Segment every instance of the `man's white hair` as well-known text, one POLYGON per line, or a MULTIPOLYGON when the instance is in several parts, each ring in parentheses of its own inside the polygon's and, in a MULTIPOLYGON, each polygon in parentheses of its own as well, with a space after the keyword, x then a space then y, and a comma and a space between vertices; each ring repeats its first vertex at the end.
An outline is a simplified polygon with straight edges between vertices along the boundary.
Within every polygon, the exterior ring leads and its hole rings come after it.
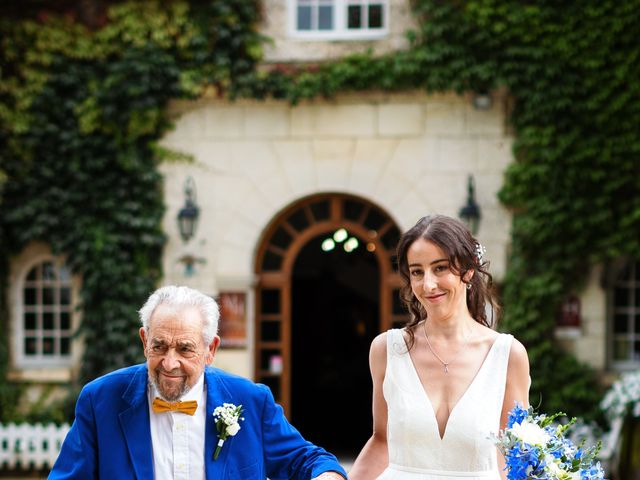
POLYGON ((203 327, 202 332, 205 345, 209 345, 218 332, 219 310, 218 305, 213 298, 202 293, 197 290, 184 286, 178 286, 172 285, 159 288, 153 292, 139 311, 139 316, 143 327, 148 332, 151 317, 156 308, 160 305, 166 305, 177 310, 186 307, 195 307, 200 311, 203 321, 203 327))

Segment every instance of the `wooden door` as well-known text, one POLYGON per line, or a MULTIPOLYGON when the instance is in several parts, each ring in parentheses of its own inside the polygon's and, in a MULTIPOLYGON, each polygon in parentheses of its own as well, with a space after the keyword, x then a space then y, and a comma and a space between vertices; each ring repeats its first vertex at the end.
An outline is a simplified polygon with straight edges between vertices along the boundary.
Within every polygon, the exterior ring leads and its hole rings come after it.
POLYGON ((290 415, 291 381, 291 344, 291 273, 297 254, 311 240, 322 234, 331 233, 343 228, 351 232, 363 241, 359 248, 366 248, 376 256, 379 272, 379 331, 403 324, 406 320, 406 314, 398 299, 400 279, 394 268, 395 248, 400 235, 399 229, 388 214, 368 201, 354 196, 336 193, 316 195, 302 199, 281 212, 266 229, 259 246, 256 262, 257 283, 256 287, 255 344, 255 380, 269 386, 278 402, 283 406, 286 414, 290 415))

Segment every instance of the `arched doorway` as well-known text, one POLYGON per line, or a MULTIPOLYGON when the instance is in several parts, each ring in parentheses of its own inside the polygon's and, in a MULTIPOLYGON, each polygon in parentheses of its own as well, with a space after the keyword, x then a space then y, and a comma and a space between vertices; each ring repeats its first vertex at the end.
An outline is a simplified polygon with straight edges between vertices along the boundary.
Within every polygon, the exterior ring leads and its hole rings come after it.
POLYGON ((291 348, 292 352, 291 375, 291 417, 297 428, 310 440, 335 452, 353 452, 363 445, 371 431, 370 401, 371 383, 368 367, 368 347, 379 330, 379 270, 375 256, 358 237, 349 236, 359 242, 354 250, 341 248, 346 244, 342 241, 328 251, 322 248, 324 242, 333 242, 331 231, 309 241, 301 250, 296 259, 292 274, 291 348), (348 429, 341 429, 337 435, 335 425, 349 425, 348 429), (354 407, 344 409, 345 402, 354 407), (333 405, 341 408, 326 408, 333 405))
POLYGON ((307 197, 288 207, 274 218, 261 240, 256 261, 257 284, 256 289, 255 379, 269 386, 286 414, 308 439, 333 451, 356 451, 371 433, 371 385, 368 367, 368 352, 371 340, 379 332, 405 321, 406 314, 397 302, 399 279, 393 268, 393 255, 400 233, 394 221, 383 210, 366 200, 350 195, 331 193, 307 197), (343 424, 335 418, 345 402, 351 405, 343 424), (338 424, 349 425, 350 434, 335 429, 338 424), (335 237, 337 230, 344 230, 347 238, 335 237), (329 238, 334 248, 327 248, 329 238))

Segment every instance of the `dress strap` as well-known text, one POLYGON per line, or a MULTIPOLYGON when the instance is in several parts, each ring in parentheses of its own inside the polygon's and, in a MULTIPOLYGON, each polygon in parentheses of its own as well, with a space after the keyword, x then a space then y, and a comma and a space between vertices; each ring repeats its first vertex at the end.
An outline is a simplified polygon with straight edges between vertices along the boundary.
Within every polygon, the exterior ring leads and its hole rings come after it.
POLYGON ((506 386, 506 381, 508 365, 511 347, 514 337, 510 334, 501 333, 495 341, 494 349, 495 351, 490 368, 492 380, 490 383, 495 390, 494 394, 497 401, 502 405, 502 401, 504 397, 506 386))

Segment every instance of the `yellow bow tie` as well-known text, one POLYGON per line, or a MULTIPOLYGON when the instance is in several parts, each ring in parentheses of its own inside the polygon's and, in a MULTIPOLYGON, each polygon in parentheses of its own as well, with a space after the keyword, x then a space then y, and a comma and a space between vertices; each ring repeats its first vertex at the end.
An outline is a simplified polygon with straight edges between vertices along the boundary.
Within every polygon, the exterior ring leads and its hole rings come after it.
POLYGON ((168 402, 160 398, 156 397, 153 401, 152 406, 154 413, 160 413, 170 411, 176 411, 190 415, 194 415, 196 411, 197 407, 197 401, 195 400, 172 402, 168 402))

